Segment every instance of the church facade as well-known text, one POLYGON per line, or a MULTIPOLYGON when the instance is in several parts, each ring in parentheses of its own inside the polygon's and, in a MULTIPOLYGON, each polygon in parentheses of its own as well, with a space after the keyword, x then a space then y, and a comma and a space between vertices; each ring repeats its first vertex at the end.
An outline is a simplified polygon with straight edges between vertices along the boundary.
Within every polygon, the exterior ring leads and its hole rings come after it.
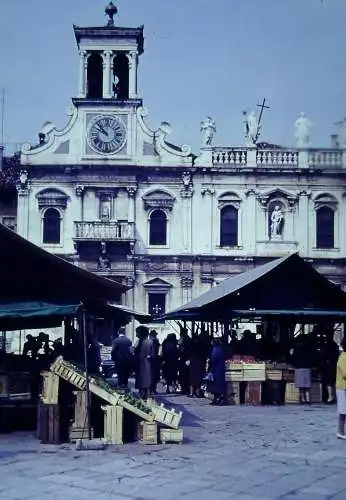
MULTIPOLYGON (((32 242, 88 270, 125 283, 130 287, 124 300, 127 306, 158 316, 197 296, 227 277, 291 252, 298 252, 327 277, 346 290, 346 150, 343 143, 328 149, 314 149, 309 146, 309 121, 303 116, 296 123, 298 147, 287 149, 258 142, 258 125, 250 115, 246 120, 245 146, 213 147, 215 124, 209 116, 201 125, 203 144, 197 155, 187 145, 179 147, 169 142, 170 124, 164 121, 156 131, 148 123, 148 113, 137 90, 138 64, 144 49, 143 27, 133 28, 115 27, 112 16, 105 27, 73 27, 80 58, 78 95, 73 99, 66 126, 58 131, 50 121, 44 125, 37 145, 24 144, 21 153, 19 178, 17 184, 17 231, 32 242)), ((171 326, 156 324, 155 328, 163 333, 171 326)))

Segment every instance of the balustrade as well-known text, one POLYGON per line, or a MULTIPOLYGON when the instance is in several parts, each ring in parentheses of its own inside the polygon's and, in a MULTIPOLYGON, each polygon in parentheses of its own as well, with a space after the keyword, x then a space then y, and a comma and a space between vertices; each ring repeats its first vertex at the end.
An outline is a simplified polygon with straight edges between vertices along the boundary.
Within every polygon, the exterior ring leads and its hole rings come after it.
POLYGON ((298 166, 299 162, 299 155, 298 151, 290 150, 258 150, 256 156, 256 162, 257 166, 266 166, 264 167, 276 166, 283 167, 288 166, 293 167, 298 166))
POLYGON ((341 168, 343 161, 343 152, 339 150, 310 150, 308 154, 308 160, 309 166, 316 167, 332 167, 341 168))
POLYGON ((247 162, 247 151, 243 149, 229 149, 215 148, 212 153, 212 163, 215 165, 221 165, 242 166, 246 166, 247 162))
POLYGON ((134 223, 127 222, 103 221, 80 221, 74 223, 75 229, 75 239, 82 240, 103 240, 107 241, 118 240, 134 240, 134 223))

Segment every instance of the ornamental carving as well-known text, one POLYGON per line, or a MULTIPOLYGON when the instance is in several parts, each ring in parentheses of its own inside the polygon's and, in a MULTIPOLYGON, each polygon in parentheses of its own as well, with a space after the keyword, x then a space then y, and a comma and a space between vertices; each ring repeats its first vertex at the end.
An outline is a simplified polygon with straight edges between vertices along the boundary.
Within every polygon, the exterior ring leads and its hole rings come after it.
POLYGON ((183 288, 190 288, 194 285, 193 284, 194 281, 192 276, 182 276, 180 280, 182 289, 183 288))
POLYGON ((215 194, 215 189, 211 188, 202 188, 201 191, 201 195, 203 196, 207 195, 214 196, 215 194))
POLYGON ((144 204, 144 210, 148 210, 161 208, 162 209, 172 210, 176 199, 169 194, 163 191, 158 190, 151 193, 147 194, 142 197, 144 204))
POLYGON ((131 198, 135 197, 137 190, 137 186, 130 186, 126 188, 127 192, 128 192, 128 196, 131 198))
POLYGON ((40 210, 46 207, 51 207, 63 209, 66 209, 69 198, 66 194, 61 191, 57 189, 49 189, 49 188, 39 192, 36 196, 38 202, 38 206, 40 210))
POLYGON ((24 169, 23 168, 20 172, 18 180, 16 184, 17 191, 19 196, 26 196, 29 194, 30 186, 30 182, 29 178, 28 171, 24 169))
POLYGON ((77 185, 75 188, 75 192, 77 197, 81 197, 84 191, 84 186, 80 185, 77 185))

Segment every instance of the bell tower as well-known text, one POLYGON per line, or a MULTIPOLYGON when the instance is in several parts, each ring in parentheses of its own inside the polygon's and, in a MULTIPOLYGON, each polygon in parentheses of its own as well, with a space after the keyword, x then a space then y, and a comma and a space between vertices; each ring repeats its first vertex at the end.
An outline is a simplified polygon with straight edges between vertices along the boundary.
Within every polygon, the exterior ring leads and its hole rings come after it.
POLYGON ((95 103, 99 104, 108 102, 116 105, 129 106, 138 105, 137 81, 138 75, 138 59, 144 50, 143 26, 136 28, 129 28, 117 27, 114 22, 114 17, 118 11, 116 7, 111 1, 104 11, 108 18, 106 26, 96 27, 83 27, 73 26, 80 57, 78 97, 73 102, 78 105, 95 103))

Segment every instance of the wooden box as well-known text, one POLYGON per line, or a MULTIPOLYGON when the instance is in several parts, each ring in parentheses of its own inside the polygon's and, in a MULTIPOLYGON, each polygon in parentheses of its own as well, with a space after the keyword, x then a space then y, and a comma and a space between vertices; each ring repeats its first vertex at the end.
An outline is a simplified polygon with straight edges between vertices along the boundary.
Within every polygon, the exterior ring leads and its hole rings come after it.
POLYGON ((153 403, 151 406, 151 408, 154 420, 166 426, 174 429, 178 429, 182 416, 182 412, 176 412, 174 409, 170 410, 164 407, 163 403, 159 406, 153 403))
POLYGON ((104 412, 104 437, 105 441, 109 444, 123 444, 123 408, 119 406, 106 405, 101 407, 104 412))
POLYGON ((75 398, 74 420, 73 427, 80 428, 88 427, 88 419, 87 402, 86 391, 74 391, 75 398))
POLYGON ((58 404, 59 386, 59 376, 51 372, 43 371, 41 374, 43 381, 41 397, 42 402, 46 404, 58 404))
POLYGON ((0 398, 7 398, 9 394, 9 378, 8 374, 2 373, 4 374, 0 374, 0 398))
POLYGON ((38 407, 37 422, 37 436, 40 441, 45 444, 58 444, 61 442, 60 437, 60 421, 59 404, 51 404, 39 403, 38 407))
POLYGON ((227 399, 227 400, 229 404, 238 405, 240 404, 240 382, 227 381, 226 383, 227 399))
MULTIPOLYGON (((80 439, 89 439, 89 431, 88 427, 79 427, 71 426, 69 429, 69 441, 71 442, 75 442, 80 439)), ((91 428, 91 438, 95 437, 94 436, 94 430, 95 429, 91 428)))
POLYGON ((260 405, 262 401, 262 383, 257 381, 251 381, 253 382, 248 382, 246 383, 244 403, 248 405, 260 405))
MULTIPOLYGON (((296 404, 300 402, 299 390, 294 383, 286 383, 285 402, 288 404, 296 404)), ((322 402, 322 388, 320 382, 313 382, 310 392, 310 402, 314 404, 318 404, 322 402)))
POLYGON ((145 422, 141 421, 138 425, 137 436, 139 442, 143 444, 158 444, 158 427, 156 423, 154 422, 145 422))
POLYGON ((244 375, 243 380, 246 382, 256 381, 259 382, 265 381, 266 376, 265 371, 265 363, 245 363, 244 366, 244 375))
POLYGON ((160 428, 160 440, 162 444, 170 443, 177 443, 182 444, 183 442, 183 430, 181 429, 175 429, 177 430, 170 429, 166 429, 162 428, 161 430, 160 428))
POLYGON ((281 381, 283 378, 283 374, 282 370, 276 369, 267 369, 266 372, 266 379, 268 380, 277 381, 281 381))
POLYGON ((226 382, 230 381, 237 382, 242 382, 244 379, 244 371, 243 369, 240 369, 236 370, 230 370, 226 371, 226 377, 225 375, 226 382))

